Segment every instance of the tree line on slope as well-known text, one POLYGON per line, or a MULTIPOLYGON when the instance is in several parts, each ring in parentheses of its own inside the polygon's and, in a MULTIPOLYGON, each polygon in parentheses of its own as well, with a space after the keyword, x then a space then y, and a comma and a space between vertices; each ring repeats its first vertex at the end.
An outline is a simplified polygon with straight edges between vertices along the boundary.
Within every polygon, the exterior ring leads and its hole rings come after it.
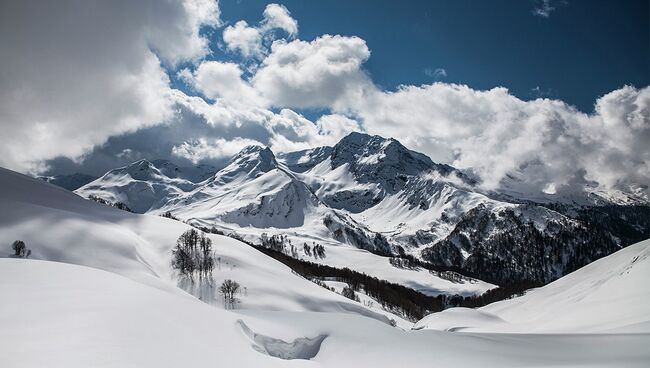
POLYGON ((129 212, 135 212, 129 208, 125 203, 121 202, 111 202, 100 197, 94 195, 90 195, 89 194, 88 199, 94 201, 98 203, 117 208, 118 209, 123 210, 129 212))
MULTIPOLYGON (((523 294, 528 289, 541 286, 538 282, 531 281, 513 282, 502 285, 476 296, 467 296, 443 294, 433 297, 399 284, 393 283, 347 268, 337 268, 296 258, 290 254, 286 254, 284 248, 264 246, 247 240, 237 233, 226 233, 214 227, 210 228, 192 225, 203 232, 227 236, 240 241, 277 260, 291 268, 293 272, 318 284, 323 284, 320 280, 328 279, 347 283, 349 288, 354 291, 362 290, 367 295, 381 303, 383 308, 397 313, 412 321, 419 320, 428 314, 441 311, 448 308, 457 306, 475 308, 523 294)), ((402 252, 401 256, 408 260, 409 265, 422 267, 437 272, 463 271, 455 267, 438 267, 419 260, 402 252)), ((461 277, 472 278, 465 273, 461 277)), ((164 216, 170 218, 174 216, 164 216)), ((279 241, 278 237, 274 238, 279 241)))
POLYGON ((387 310, 395 311, 410 320, 418 320, 430 313, 441 311, 449 307, 461 306, 468 307, 479 307, 520 294, 527 289, 540 285, 533 283, 518 283, 498 287, 479 296, 441 295, 435 297, 424 294, 413 289, 346 268, 341 269, 294 258, 281 252, 248 242, 245 242, 263 253, 285 264, 298 274, 308 279, 328 279, 347 283, 352 290, 361 290, 367 295, 377 300, 387 310))
MULTIPOLYGON (((295 246, 287 236, 283 234, 275 234, 269 237, 267 233, 262 233, 260 237, 261 246, 289 255, 295 258, 299 258, 299 248, 295 246)), ((311 246, 304 241, 302 248, 304 255, 316 259, 320 258, 323 259, 326 257, 325 248, 320 244, 313 241, 311 246)))

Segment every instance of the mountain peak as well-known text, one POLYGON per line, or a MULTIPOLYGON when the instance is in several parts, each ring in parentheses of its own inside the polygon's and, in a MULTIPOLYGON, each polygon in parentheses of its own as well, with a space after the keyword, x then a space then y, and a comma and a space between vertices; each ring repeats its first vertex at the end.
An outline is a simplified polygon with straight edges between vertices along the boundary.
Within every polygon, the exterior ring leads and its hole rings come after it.
POLYGON ((139 169, 150 168, 154 167, 152 163, 148 160, 146 159, 142 159, 137 161, 136 161, 127 166, 129 168, 134 168, 139 169))
POLYGON ((331 156, 332 160, 332 169, 348 162, 352 172, 359 174, 368 171, 377 174, 385 174, 386 178, 393 177, 398 174, 409 175, 415 175, 424 171, 431 170, 443 171, 445 174, 451 170, 449 166, 436 164, 425 155, 408 149, 395 139, 361 133, 352 132, 335 145, 331 156))
POLYGON ((231 164, 236 163, 241 164, 250 161, 258 161, 264 165, 277 166, 276 158, 273 152, 268 147, 264 147, 257 145, 250 145, 245 147, 237 154, 230 160, 231 164))
POLYGON ((264 147, 257 145, 250 145, 245 147, 237 154, 232 158, 227 166, 215 174, 215 180, 223 182, 227 182, 244 173, 250 177, 255 177, 272 170, 276 168, 278 164, 274 154, 268 147, 264 147))
POLYGON ((266 151, 266 150, 270 151, 270 148, 255 144, 251 144, 253 145, 248 145, 241 149, 241 150, 236 156, 244 154, 248 154, 257 152, 266 151))
POLYGON ((146 181, 157 175, 162 175, 160 171, 149 161, 146 159, 141 159, 130 164, 126 166, 109 171, 106 175, 110 176, 115 175, 123 175, 127 174, 132 178, 136 180, 146 181))
POLYGON ((351 132, 346 136, 341 139, 334 147, 335 149, 337 146, 342 147, 349 147, 353 148, 366 146, 370 144, 382 144, 386 142, 393 141, 397 142, 392 138, 385 138, 378 135, 371 135, 366 133, 358 132, 351 132))

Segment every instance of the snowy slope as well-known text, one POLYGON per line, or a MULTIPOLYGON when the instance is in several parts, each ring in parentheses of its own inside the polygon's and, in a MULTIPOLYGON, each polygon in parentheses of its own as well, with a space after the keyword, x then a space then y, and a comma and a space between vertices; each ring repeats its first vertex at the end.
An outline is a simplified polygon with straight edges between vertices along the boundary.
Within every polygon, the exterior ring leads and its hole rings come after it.
POLYGON ((543 335, 457 334, 435 331, 403 331, 374 320, 351 314, 298 312, 226 311, 213 308, 193 298, 161 291, 113 274, 90 268, 57 263, 30 260, 0 259, 0 293, 4 301, 0 305, 0 366, 5 368, 42 367, 186 367, 214 366, 254 368, 261 367, 395 367, 402 366, 425 367, 434 365, 444 367, 540 367, 547 366, 644 367, 650 358, 647 348, 647 335, 629 334, 543 335))
POLYGON ((143 213, 159 207, 171 199, 175 198, 194 188, 195 184, 189 180, 166 176, 148 160, 141 160, 124 167, 111 170, 100 178, 79 188, 74 192, 84 197, 96 196, 112 203, 120 202, 125 204, 136 213, 143 213))
POLYGON ((243 227, 252 226, 258 228, 285 228, 302 226, 311 212, 318 206, 318 201, 303 184, 297 181, 287 172, 281 169, 270 149, 257 146, 250 146, 245 148, 230 161, 228 165, 196 189, 178 198, 171 199, 155 213, 171 211, 174 215, 187 220, 196 219, 209 226, 214 222, 229 223, 243 227))
MULTIPOLYGON (((142 283, 177 294, 185 294, 178 286, 216 306, 220 306, 221 300, 214 290, 189 285, 177 277, 171 268, 171 250, 179 236, 191 227, 182 223, 152 215, 137 215, 85 200, 74 194, 63 189, 5 169, 0 169, 0 229, 0 237, 7 240, 6 248, 0 250, 0 257, 8 257, 11 252, 10 245, 13 240, 19 239, 24 241, 32 252, 30 258, 83 265, 116 273, 142 283)), ((366 315, 387 322, 388 318, 316 285, 292 273, 290 269, 245 244, 231 238, 210 234, 216 255, 219 260, 214 276, 216 285, 226 278, 237 280, 246 290, 246 295, 241 298, 241 308, 273 310, 308 311, 344 311, 366 315)))
POLYGON ((650 333, 650 289, 647 285, 650 275, 650 240, 646 240, 619 251, 609 256, 596 261, 558 280, 543 287, 529 291, 523 296, 491 304, 478 310, 463 308, 454 308, 427 316, 416 324, 415 328, 462 331, 572 333, 583 333, 617 331, 650 333))
POLYGON ((170 178, 178 178, 188 180, 194 183, 198 183, 206 180, 213 176, 218 170, 216 167, 206 164, 200 164, 193 166, 179 166, 167 160, 153 160, 151 162, 161 173, 170 178))

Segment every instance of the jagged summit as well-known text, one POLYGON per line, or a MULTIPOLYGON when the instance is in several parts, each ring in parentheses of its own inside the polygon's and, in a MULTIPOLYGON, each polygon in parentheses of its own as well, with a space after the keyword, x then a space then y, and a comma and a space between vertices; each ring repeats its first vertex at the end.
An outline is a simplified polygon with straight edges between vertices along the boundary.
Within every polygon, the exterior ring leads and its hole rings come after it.
POLYGON ((132 178, 136 180, 150 180, 154 176, 159 176, 163 174, 150 162, 146 159, 141 159, 130 164, 126 166, 109 171, 104 177, 110 176, 123 175, 128 175, 132 178))
POLYGON ((231 159, 226 167, 216 173, 211 181, 215 183, 223 184, 231 181, 243 175, 252 178, 256 177, 277 168, 278 163, 273 152, 268 147, 264 147, 257 145, 250 145, 245 147, 231 159))
MULTIPOLYGON (((331 207, 348 210, 353 213, 359 213, 377 205, 388 196, 409 190, 414 193, 422 191, 420 183, 424 177, 430 176, 439 178, 447 176, 456 170, 448 165, 435 163, 425 155, 408 149, 395 139, 355 132, 348 135, 333 147, 329 160, 328 169, 321 165, 314 170, 313 174, 322 179, 318 181, 312 181, 313 189, 317 191, 321 199, 331 207)), ((427 188, 435 183, 427 184, 427 188)), ((412 197, 413 193, 406 196, 412 197)))
POLYGON ((270 148, 257 145, 250 145, 245 147, 229 161, 232 163, 242 163, 248 161, 259 161, 265 165, 270 165, 274 166, 277 165, 276 159, 274 154, 270 148))
POLYGON ((361 182, 368 182, 385 181, 387 185, 384 189, 391 191, 397 190, 403 186, 408 176, 417 175, 429 171, 436 171, 446 176, 454 170, 451 166, 435 163, 425 155, 408 149, 398 141, 392 138, 384 138, 380 136, 354 132, 345 137, 337 144, 333 148, 331 155, 331 165, 333 170, 347 162, 350 172, 361 182))

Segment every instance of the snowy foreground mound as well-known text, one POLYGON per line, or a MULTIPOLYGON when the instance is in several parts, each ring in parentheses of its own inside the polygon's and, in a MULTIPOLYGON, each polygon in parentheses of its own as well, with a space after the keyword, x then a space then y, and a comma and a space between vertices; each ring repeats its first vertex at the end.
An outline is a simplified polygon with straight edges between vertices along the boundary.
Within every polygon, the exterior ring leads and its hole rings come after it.
POLYGON ((590 264, 546 286, 527 292, 524 296, 491 304, 477 310, 465 308, 454 308, 425 317, 415 325, 415 329, 428 329, 452 331, 493 332, 542 332, 547 333, 636 332, 650 333, 650 289, 647 284, 650 279, 650 239, 626 248, 590 264))
POLYGON ((191 297, 162 291, 111 273, 81 266, 32 260, 1 259, 0 267, 0 293, 3 301, 0 305, 0 366, 8 368, 19 367, 196 367, 396 367, 400 366, 481 367, 585 366, 592 367, 644 367, 650 358, 647 348, 648 336, 631 334, 540 335, 476 334, 458 334, 436 331, 402 331, 375 320, 352 314, 303 312, 226 311, 212 307, 191 297))

